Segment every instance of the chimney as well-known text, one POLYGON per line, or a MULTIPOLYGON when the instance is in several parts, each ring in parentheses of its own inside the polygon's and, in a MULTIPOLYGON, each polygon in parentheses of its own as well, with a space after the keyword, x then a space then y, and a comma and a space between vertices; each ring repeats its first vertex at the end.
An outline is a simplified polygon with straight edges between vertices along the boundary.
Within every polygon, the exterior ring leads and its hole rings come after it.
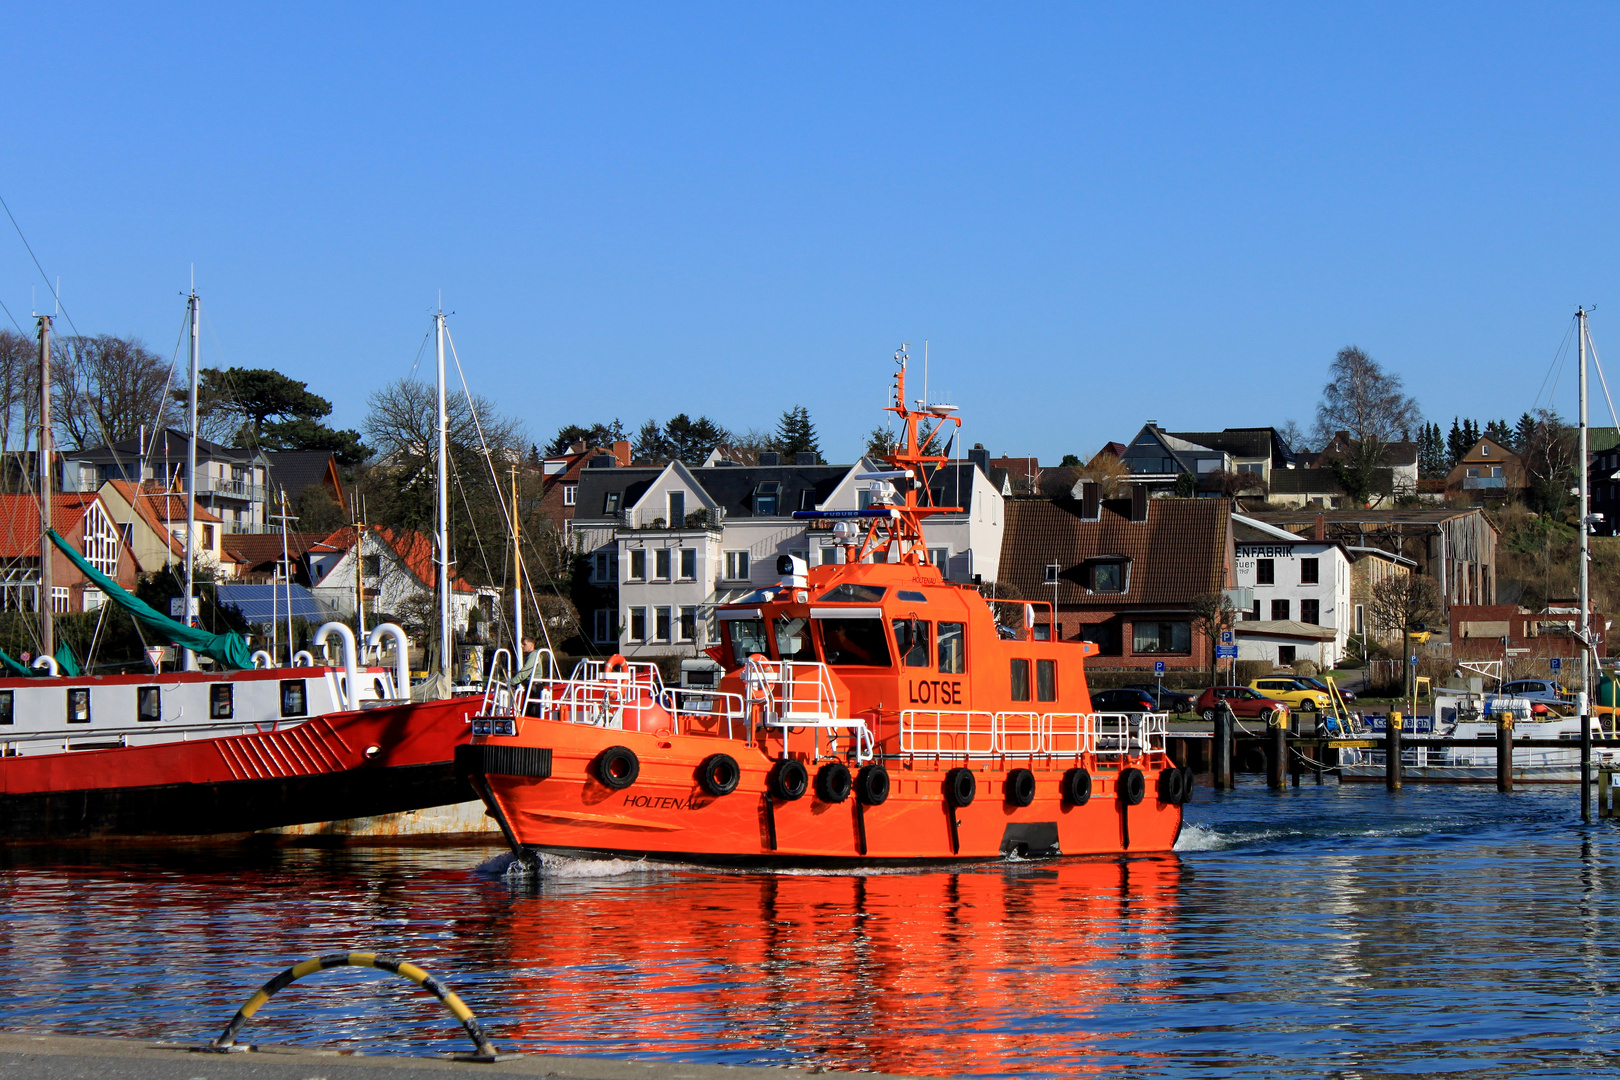
POLYGON ((802 466, 812 466, 818 464, 818 456, 815 452, 803 451, 795 452, 794 459, 794 464, 802 466))
POLYGON ((612 443, 612 454, 620 467, 629 467, 632 460, 632 443, 622 440, 612 443))
POLYGON ((780 453, 772 451, 763 451, 758 454, 758 464, 761 466, 779 466, 781 463, 781 457, 780 453))
POLYGON ((1145 485, 1136 485, 1132 487, 1131 502, 1131 523, 1146 523, 1148 515, 1148 493, 1145 485))
POLYGON ((969 461, 978 466, 981 472, 988 474, 989 466, 989 455, 982 443, 977 443, 968 452, 967 456, 969 461))
POLYGON ((1326 541, 1325 515, 1318 513, 1315 518, 1314 526, 1312 536, 1315 541, 1326 541))
POLYGON ((1101 488, 1099 483, 1094 481, 1081 481, 1081 502, 1082 506, 1081 521, 1100 521, 1101 488))

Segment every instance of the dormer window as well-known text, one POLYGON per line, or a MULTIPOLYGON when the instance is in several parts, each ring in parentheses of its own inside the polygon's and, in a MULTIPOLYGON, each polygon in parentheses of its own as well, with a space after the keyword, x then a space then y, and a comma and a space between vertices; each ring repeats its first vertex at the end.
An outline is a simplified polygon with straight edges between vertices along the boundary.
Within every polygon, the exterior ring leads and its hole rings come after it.
POLYGON ((1490 446, 1482 443, 1481 450, 1481 456, 1486 457, 1490 456, 1490 446))
POLYGON ((753 497, 754 505, 753 512, 755 516, 777 516, 781 490, 781 483, 772 481, 766 481, 757 485, 753 497))
POLYGON ((1088 592, 1110 594, 1124 593, 1129 590, 1130 559, 1117 556, 1108 556, 1089 559, 1082 565, 1082 581, 1088 592))
POLYGON ((668 508, 668 521, 670 529, 678 529, 683 527, 686 515, 685 506, 685 491, 670 491, 667 496, 668 508))
POLYGON ((605 515, 611 515, 619 513, 621 505, 622 492, 610 492, 605 495, 603 511, 605 515))

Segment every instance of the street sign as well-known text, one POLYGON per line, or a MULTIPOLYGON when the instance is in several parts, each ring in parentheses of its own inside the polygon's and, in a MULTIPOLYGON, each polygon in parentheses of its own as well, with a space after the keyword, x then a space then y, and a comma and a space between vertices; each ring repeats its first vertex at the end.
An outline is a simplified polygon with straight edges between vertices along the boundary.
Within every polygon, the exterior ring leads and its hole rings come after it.
POLYGON ((1409 659, 1409 664, 1414 667, 1418 665, 1418 656, 1414 654, 1409 659))
POLYGON ((1155 674, 1162 676, 1165 672, 1166 668, 1165 661, 1159 660, 1154 662, 1154 668, 1155 674))
POLYGON ((1557 672, 1561 670, 1562 662, 1562 658, 1554 657, 1550 659, 1551 670, 1557 672))
POLYGON ((1236 659, 1238 654, 1238 650, 1236 645, 1218 645, 1216 651, 1217 659, 1236 659))
POLYGON ((1229 646, 1233 644, 1235 639, 1233 630, 1223 630, 1220 634, 1220 644, 1224 646, 1229 646))

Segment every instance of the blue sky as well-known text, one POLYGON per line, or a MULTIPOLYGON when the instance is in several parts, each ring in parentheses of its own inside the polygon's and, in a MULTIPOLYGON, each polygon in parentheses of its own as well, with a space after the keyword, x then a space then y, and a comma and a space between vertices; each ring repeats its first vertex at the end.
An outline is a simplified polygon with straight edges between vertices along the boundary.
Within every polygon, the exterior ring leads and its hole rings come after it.
MULTIPOLYGON (((968 442, 1049 460, 1129 438, 1146 418, 1185 430, 1310 420, 1333 352, 1355 342, 1402 376, 1430 418, 1515 416, 1533 406, 1576 303, 1593 304, 1596 343, 1620 357, 1616 164, 1618 7, 1567 5, 929 5, 239 6, 9 5, 1 190, 82 331, 139 335, 165 356, 175 347, 191 265, 208 315, 204 364, 279 367, 336 402, 338 423, 359 425, 368 393, 411 370, 440 289, 469 380, 543 441, 562 423, 706 413, 732 428, 769 427, 788 405, 808 405, 830 459, 849 460, 877 421, 895 346, 930 341, 931 389, 963 407, 968 442)), ((24 322, 40 277, 14 235, 0 235, 0 300, 24 322)), ((1573 412, 1573 380, 1566 369, 1555 404, 1573 412)))

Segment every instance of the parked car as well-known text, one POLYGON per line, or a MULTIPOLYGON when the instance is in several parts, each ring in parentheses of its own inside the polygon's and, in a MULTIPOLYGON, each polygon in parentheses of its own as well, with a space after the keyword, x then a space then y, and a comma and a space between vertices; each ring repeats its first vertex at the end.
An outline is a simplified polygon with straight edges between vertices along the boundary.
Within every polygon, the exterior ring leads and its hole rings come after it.
POLYGON ((1160 711, 1156 705, 1151 695, 1137 689, 1122 688, 1097 691, 1091 694, 1092 711, 1096 712, 1109 713, 1125 713, 1134 714, 1160 711))
POLYGON ((1572 696, 1564 693, 1558 685, 1552 681, 1539 679, 1523 679, 1506 683, 1499 692, 1503 696, 1520 698, 1533 703, 1566 707, 1572 703, 1572 696))
MULTIPOLYGON (((1295 676, 1295 681, 1309 687, 1329 694, 1329 686, 1320 678, 1295 676)), ((1353 693, 1338 687, 1338 694, 1346 704, 1354 703, 1356 699, 1353 693)))
POLYGON ((1191 711, 1192 703, 1192 696, 1149 683, 1127 684, 1123 689, 1139 691, 1146 694, 1156 702, 1156 711, 1172 713, 1182 713, 1191 711))
POLYGON ((1233 714, 1241 718, 1267 719, 1276 711, 1287 711, 1287 704, 1266 696, 1247 686, 1219 686, 1209 688, 1202 692, 1195 702, 1195 709, 1202 718, 1213 721, 1223 704, 1229 705, 1233 714))
POLYGON ((1250 688, 1263 695, 1285 703, 1301 711, 1325 711, 1332 708, 1331 698, 1326 691, 1303 685, 1297 677, 1290 675, 1267 677, 1254 680, 1249 684, 1250 688))

